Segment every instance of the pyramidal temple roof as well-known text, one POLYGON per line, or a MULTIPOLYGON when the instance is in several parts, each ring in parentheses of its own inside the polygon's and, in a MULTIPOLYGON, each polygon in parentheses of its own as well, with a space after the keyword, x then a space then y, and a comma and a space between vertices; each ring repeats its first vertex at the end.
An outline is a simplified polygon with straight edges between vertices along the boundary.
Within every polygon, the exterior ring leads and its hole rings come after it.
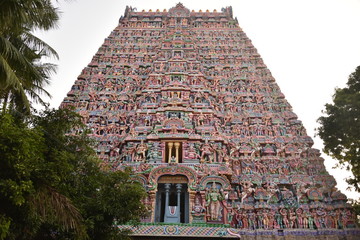
POLYGON ((355 219, 345 196, 337 190, 334 178, 327 173, 319 150, 312 148, 313 141, 285 98, 274 78, 250 40, 239 26, 230 6, 218 11, 193 12, 179 3, 175 7, 162 11, 138 12, 135 8, 127 7, 116 28, 111 33, 75 82, 61 106, 74 106, 91 132, 90 136, 98 142, 95 149, 105 170, 119 171, 129 167, 134 170, 134 179, 144 185, 148 195, 143 203, 148 207, 150 214, 135 231, 135 236, 156 236, 161 235, 203 237, 225 236, 234 237, 246 234, 253 236, 256 231, 263 231, 270 235, 284 234, 278 228, 299 239, 323 234, 322 229, 330 229, 330 235, 359 234, 357 230, 346 230, 355 227, 355 219))

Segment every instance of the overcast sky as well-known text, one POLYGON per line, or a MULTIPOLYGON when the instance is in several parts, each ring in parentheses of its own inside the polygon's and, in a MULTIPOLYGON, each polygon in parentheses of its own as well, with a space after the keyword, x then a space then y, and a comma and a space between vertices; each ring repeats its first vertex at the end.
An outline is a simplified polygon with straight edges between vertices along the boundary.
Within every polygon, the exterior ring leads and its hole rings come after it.
MULTIPOLYGON (((325 104, 331 102, 335 87, 345 87, 349 75, 360 63, 360 0, 217 0, 196 1, 192 0, 182 0, 183 5, 191 10, 215 10, 220 11, 222 7, 232 6, 234 15, 238 20, 240 26, 251 40, 275 78, 277 83, 295 112, 306 128, 309 136, 313 137, 317 118, 320 117, 325 104)), ((124 14, 126 5, 136 7, 138 11, 144 10, 168 9, 176 5, 179 0, 78 0, 74 1, 61 1, 58 5, 62 13, 58 29, 47 32, 36 34, 53 47, 60 54, 60 60, 55 62, 58 66, 58 71, 52 78, 52 84, 48 89, 53 97, 50 101, 51 107, 57 108, 82 70, 90 61, 104 40, 117 25, 120 16, 124 14)), ((332 169, 336 162, 324 154, 326 168, 337 180, 339 189, 351 198, 359 198, 360 194, 350 191, 346 191, 347 185, 343 179, 350 174, 343 171, 332 169)), ((321 139, 314 137, 315 148, 322 150, 321 139)))

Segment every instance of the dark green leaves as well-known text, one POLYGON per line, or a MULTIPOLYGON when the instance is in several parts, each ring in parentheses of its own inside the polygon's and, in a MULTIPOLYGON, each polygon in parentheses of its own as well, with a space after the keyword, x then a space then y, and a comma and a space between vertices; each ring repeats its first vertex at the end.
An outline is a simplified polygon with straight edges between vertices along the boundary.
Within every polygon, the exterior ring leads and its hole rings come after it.
POLYGON ((318 120, 321 126, 317 130, 320 137, 324 142, 324 152, 332 157, 336 158, 339 162, 341 166, 344 166, 353 173, 354 176, 346 180, 350 185, 354 186, 357 191, 360 191, 360 66, 358 66, 353 74, 351 74, 347 83, 347 87, 336 89, 333 99, 333 104, 325 104, 325 116, 320 117, 318 120))
POLYGON ((88 137, 80 116, 68 109, 48 110, 38 116, 33 116, 27 123, 8 114, 0 116, 0 150, 1 154, 0 165, 0 239, 10 238, 17 239, 48 239, 51 234, 53 239, 119 239, 122 235, 114 224, 139 220, 144 211, 141 201, 144 195, 144 190, 141 185, 131 180, 129 172, 105 172, 100 169, 98 160, 91 146, 92 142, 88 137))

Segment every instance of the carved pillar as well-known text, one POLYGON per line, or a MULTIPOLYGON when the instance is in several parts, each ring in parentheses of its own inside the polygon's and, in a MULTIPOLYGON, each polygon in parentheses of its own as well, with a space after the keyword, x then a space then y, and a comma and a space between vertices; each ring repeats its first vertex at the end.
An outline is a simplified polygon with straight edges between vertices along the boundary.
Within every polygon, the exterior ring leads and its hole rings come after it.
POLYGON ((165 142, 161 142, 160 145, 161 152, 161 156, 162 162, 166 162, 166 154, 165 156, 166 150, 166 144, 165 142))
POLYGON ((179 163, 179 151, 180 143, 179 142, 175 142, 174 144, 176 153, 176 163, 179 163))
POLYGON ((179 209, 178 211, 180 212, 180 204, 181 196, 182 184, 176 184, 177 194, 177 208, 179 209))
POLYGON ((169 142, 168 144, 168 148, 169 152, 168 162, 171 162, 172 150, 173 146, 173 142, 169 142))
POLYGON ((171 184, 169 183, 165 183, 165 196, 166 194, 165 199, 165 208, 168 208, 169 204, 169 193, 171 186, 171 184))
MULTIPOLYGON (((191 191, 188 187, 189 197, 189 208, 190 212, 193 210, 194 206, 196 191, 191 191)), ((189 222, 192 223, 193 221, 193 216, 191 213, 189 217, 189 222)))
POLYGON ((207 217, 205 217, 209 214, 208 207, 206 205, 206 191, 202 191, 201 193, 200 191, 201 197, 203 201, 202 203, 205 208, 205 216, 204 221, 206 222, 207 217))
POLYGON ((151 205, 152 212, 151 216, 151 220, 149 221, 153 222, 155 221, 155 217, 156 201, 156 191, 149 191, 149 198, 151 205))

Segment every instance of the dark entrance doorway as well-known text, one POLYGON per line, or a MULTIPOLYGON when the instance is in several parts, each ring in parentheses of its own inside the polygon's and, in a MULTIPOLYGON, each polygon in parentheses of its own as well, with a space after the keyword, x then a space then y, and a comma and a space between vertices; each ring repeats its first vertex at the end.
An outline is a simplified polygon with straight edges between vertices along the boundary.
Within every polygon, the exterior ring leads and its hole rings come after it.
POLYGON ((155 218, 155 222, 174 223, 189 223, 189 198, 187 180, 186 176, 177 175, 179 176, 165 176, 161 177, 158 181, 158 190, 156 195, 155 218))

